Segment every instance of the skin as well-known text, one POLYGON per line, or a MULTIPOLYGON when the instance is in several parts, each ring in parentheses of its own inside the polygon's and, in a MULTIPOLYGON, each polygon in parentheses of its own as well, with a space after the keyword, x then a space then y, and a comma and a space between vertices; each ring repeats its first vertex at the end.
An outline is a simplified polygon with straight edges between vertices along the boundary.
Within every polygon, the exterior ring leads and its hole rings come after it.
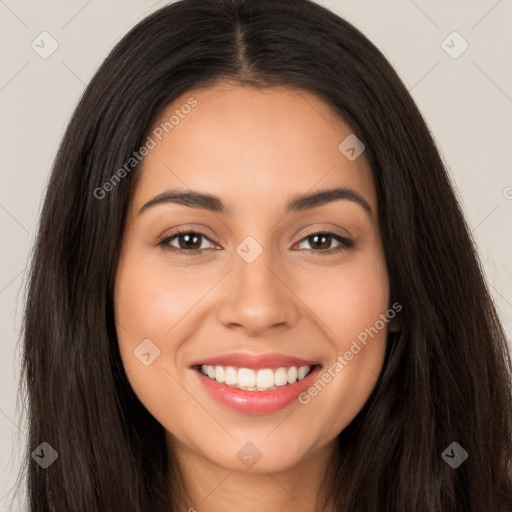
MULTIPOLYGON (((350 162, 337 148, 352 131, 324 102, 308 92, 282 87, 261 89, 224 83, 187 92, 166 108, 151 129, 164 122, 192 96, 199 102, 146 156, 137 170, 140 175, 128 211, 115 287, 115 310, 121 356, 130 383, 142 403, 166 430, 168 447, 178 459, 190 496, 181 507, 200 511, 319 511, 326 491, 322 486, 334 449, 335 438, 360 411, 374 388, 384 361, 387 331, 399 329, 399 316, 381 329, 326 387, 305 405, 297 402, 275 413, 259 415, 238 413, 225 408, 204 391, 190 363, 196 360, 236 351, 255 353, 277 352, 319 362, 326 369, 332 366, 338 355, 343 355, 362 331, 371 326, 390 308, 389 283, 377 216, 377 199, 372 173, 364 154, 350 162), (220 196, 230 209, 226 215, 172 203, 160 204, 138 214, 145 203, 170 188, 192 189, 220 196), (284 214, 284 206, 292 196, 341 186, 353 189, 372 206, 371 216, 356 202, 342 199, 310 210, 284 214), (174 254, 157 243, 174 234, 179 226, 206 234, 196 244, 203 249, 200 255, 174 254), (235 248, 249 235, 261 245, 263 253, 250 264, 240 257, 235 248), (133 353, 142 340, 150 338, 161 354, 147 367, 133 353), (252 442, 263 456, 252 468, 245 467, 236 454, 247 442, 252 442), (355 247, 345 248, 334 238, 319 248, 308 236, 327 231, 352 239, 355 247), (322 251, 340 247, 342 251, 324 256, 322 251)), ((169 243, 178 248, 188 246, 179 235, 169 243)))

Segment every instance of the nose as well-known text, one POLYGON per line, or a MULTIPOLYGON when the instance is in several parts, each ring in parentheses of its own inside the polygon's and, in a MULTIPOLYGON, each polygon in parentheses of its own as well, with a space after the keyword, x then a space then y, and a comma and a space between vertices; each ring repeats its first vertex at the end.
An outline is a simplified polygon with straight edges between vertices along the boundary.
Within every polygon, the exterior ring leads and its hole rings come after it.
POLYGON ((293 282, 289 272, 285 272, 277 257, 273 257, 271 249, 265 249, 255 260, 250 263, 238 254, 234 255, 233 261, 234 267, 223 284, 224 288, 220 305, 218 311, 219 319, 224 326, 232 329, 237 328, 245 331, 248 336, 261 336, 268 332, 283 329, 289 329, 298 321, 300 314, 300 301, 293 291, 293 282))

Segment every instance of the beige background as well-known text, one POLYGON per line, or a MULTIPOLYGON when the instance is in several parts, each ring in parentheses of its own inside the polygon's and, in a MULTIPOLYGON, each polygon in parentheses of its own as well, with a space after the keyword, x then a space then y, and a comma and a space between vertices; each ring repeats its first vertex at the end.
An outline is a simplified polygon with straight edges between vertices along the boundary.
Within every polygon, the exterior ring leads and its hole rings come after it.
MULTIPOLYGON (((512 332, 512 122, 512 70, 506 56, 511 51, 512 0, 393 0, 323 0, 323 4, 333 9, 365 33, 385 54, 403 79, 429 124, 457 186, 466 215, 479 249, 488 280, 510 340, 512 332), (447 54, 440 43, 456 30, 470 46, 456 60, 447 54)), ((20 458, 20 447, 26 437, 26 426, 19 421, 22 404, 15 405, 20 356, 19 335, 28 257, 34 239, 42 197, 57 148, 71 114, 86 84, 114 44, 141 18, 166 3, 140 0, 50 0, 43 2, 32 0, 0 0, 0 100, 1 118, 0 226, 2 245, 0 275, 0 327, 2 334, 0 366, 0 510, 7 510, 20 458), (42 46, 39 35, 46 30, 57 42, 58 49, 45 60, 30 47, 33 41, 42 46)), ((463 39, 451 36, 445 43, 452 54, 463 48, 463 39)), ((26 510, 18 502, 12 510, 26 510)))

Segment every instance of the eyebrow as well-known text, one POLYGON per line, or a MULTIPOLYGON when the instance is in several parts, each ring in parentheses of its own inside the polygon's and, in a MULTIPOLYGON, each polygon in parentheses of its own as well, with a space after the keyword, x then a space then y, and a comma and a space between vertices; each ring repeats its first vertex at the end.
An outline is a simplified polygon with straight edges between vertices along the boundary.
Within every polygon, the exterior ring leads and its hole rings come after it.
MULTIPOLYGON (((141 214, 149 209, 162 204, 173 203, 223 214, 229 214, 230 210, 220 197, 192 190, 187 191, 178 189, 174 189, 163 192, 144 204, 137 214, 141 214)), ((371 216, 373 212, 371 206, 362 196, 352 189, 343 187, 323 190, 311 194, 299 195, 293 196, 291 200, 287 203, 285 213, 299 212, 315 208, 340 200, 348 200, 358 204, 371 216)))

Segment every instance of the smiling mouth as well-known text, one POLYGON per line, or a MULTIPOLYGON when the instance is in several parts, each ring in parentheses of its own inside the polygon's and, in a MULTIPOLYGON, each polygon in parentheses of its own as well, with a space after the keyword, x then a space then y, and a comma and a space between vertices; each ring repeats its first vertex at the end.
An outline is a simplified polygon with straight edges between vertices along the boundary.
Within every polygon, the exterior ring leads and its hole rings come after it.
POLYGON ((320 365, 295 366, 291 366, 275 368, 265 368, 255 369, 240 367, 217 365, 194 365, 194 369, 210 379, 235 389, 258 392, 269 391, 292 385, 302 380, 320 365))

